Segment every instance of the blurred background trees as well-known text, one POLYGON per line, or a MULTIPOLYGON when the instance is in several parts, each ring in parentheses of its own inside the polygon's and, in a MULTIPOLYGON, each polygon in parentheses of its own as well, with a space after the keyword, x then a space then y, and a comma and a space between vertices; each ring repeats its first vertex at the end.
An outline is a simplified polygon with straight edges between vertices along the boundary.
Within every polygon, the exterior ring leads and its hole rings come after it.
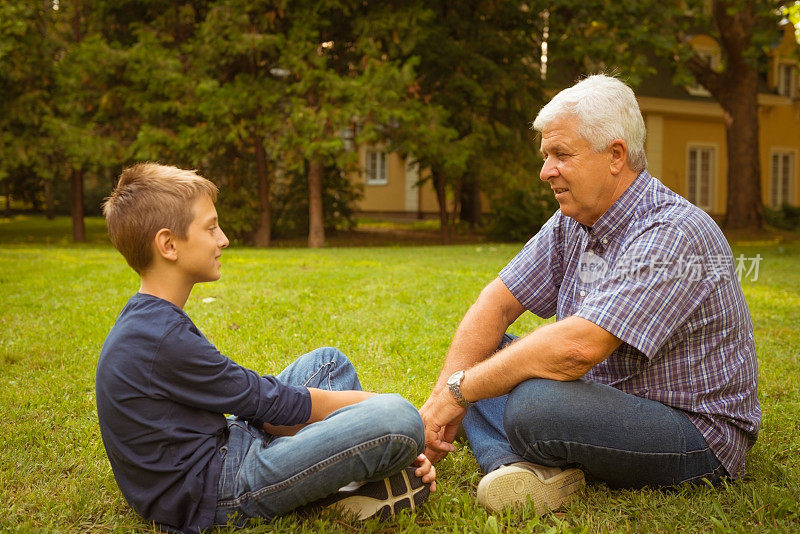
MULTIPOLYGON (((37 212, 72 214, 75 241, 83 240, 83 214, 96 214, 123 166, 146 159, 196 169, 222 186, 220 201, 228 231, 239 241, 267 247, 275 236, 307 234, 309 246, 322 246, 326 231, 352 224, 353 203, 360 190, 346 175, 357 171, 357 145, 378 142, 419 163, 437 193, 443 241, 452 238, 456 221, 481 225, 481 192, 488 196, 497 215, 488 226, 498 237, 523 227, 529 236, 554 207, 537 187, 539 156, 529 122, 546 99, 546 87, 570 85, 580 75, 611 68, 635 86, 669 57, 676 77, 695 76, 733 116, 753 84, 735 83, 756 69, 752 60, 773 36, 780 4, 799 12, 796 2, 715 1, 711 10, 701 8, 710 2, 676 0, 611 4, 598 0, 521 1, 403 0, 384 2, 357 0, 174 0, 18 0, 0 4, 0 196, 20 199, 37 212), (717 72, 700 63, 683 37, 697 24, 712 30, 726 47, 725 69, 717 72), (731 40, 725 36, 730 29, 743 30, 731 40)), ((728 214, 757 226, 763 218, 749 191, 758 184, 746 144, 735 139, 739 159, 729 164, 735 174, 728 214)))

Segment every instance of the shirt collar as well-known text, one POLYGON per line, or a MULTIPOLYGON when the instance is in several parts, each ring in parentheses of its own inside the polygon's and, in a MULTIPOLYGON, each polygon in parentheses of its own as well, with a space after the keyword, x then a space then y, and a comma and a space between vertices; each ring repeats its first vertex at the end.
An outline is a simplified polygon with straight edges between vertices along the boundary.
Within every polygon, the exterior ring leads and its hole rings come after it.
POLYGON ((652 177, 647 170, 643 170, 634 181, 611 206, 596 222, 592 227, 581 225, 593 240, 599 240, 605 245, 631 218, 638 204, 639 199, 652 179, 652 177))

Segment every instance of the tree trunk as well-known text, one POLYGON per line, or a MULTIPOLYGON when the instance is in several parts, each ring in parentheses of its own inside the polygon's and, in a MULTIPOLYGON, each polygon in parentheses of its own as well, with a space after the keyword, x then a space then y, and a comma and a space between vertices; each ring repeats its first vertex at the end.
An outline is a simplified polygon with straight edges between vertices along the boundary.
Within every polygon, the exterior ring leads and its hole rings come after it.
POLYGON ((449 244, 451 241, 451 236, 448 210, 446 192, 446 182, 444 177, 441 172, 432 170, 432 178, 439 208, 440 228, 441 244, 449 244))
POLYGON ((44 182, 45 204, 45 212, 47 220, 53 220, 55 217, 55 210, 54 201, 53 184, 52 180, 46 179, 44 182))
POLYGON ((480 222, 482 214, 482 209, 479 183, 474 178, 466 181, 460 196, 461 200, 459 214, 459 220, 468 222, 471 229, 474 229, 480 222))
POLYGON ((11 192, 11 187, 10 180, 6 180, 4 186, 5 184, 5 192, 6 200, 4 212, 6 217, 11 217, 11 199, 12 201, 11 192))
POLYGON ((266 154, 264 149, 263 142, 260 135, 254 133, 253 136, 257 167, 257 173, 259 185, 259 192, 260 214, 259 225, 254 235, 254 245, 258 247, 268 247, 271 242, 271 217, 269 193, 270 187, 269 175, 266 160, 266 154))
POLYGON ((765 220, 761 193, 758 109, 757 98, 757 74, 753 71, 751 80, 740 80, 738 87, 752 85, 752 89, 733 95, 733 101, 725 103, 728 174, 728 192, 726 213, 723 225, 724 229, 763 229, 765 220))
POLYGON ((323 166, 321 162, 315 161, 310 161, 308 171, 309 203, 309 225, 308 248, 318 248, 324 246, 325 238, 323 218, 322 189, 323 166))
POLYGON ((71 211, 72 217, 73 239, 76 242, 85 242, 86 240, 84 217, 83 196, 83 171, 79 169, 73 169, 71 176, 71 211))
POLYGON ((727 60, 724 72, 713 71, 707 63, 696 56, 688 63, 688 67, 697 80, 706 88, 723 108, 726 131, 728 171, 726 214, 723 223, 724 229, 764 229, 764 214, 761 190, 758 109, 758 69, 747 56, 752 40, 757 18, 754 6, 747 2, 735 5, 728 1, 718 0, 713 3, 714 20, 719 32, 719 41, 727 60))
POLYGON ((765 223, 761 189, 758 102, 758 69, 746 56, 751 43, 757 17, 753 5, 748 2, 739 10, 730 9, 728 2, 718 1, 714 3, 715 20, 720 33, 720 40, 728 56, 728 63, 723 79, 724 83, 715 96, 725 111, 728 164, 728 193, 726 214, 723 224, 724 229, 763 229, 765 223))
POLYGON ((460 176, 456 182, 453 194, 453 206, 449 216, 450 222, 448 230, 449 233, 448 238, 448 242, 451 243, 455 242, 455 232, 457 217, 460 210, 460 202, 463 189, 463 177, 460 176))

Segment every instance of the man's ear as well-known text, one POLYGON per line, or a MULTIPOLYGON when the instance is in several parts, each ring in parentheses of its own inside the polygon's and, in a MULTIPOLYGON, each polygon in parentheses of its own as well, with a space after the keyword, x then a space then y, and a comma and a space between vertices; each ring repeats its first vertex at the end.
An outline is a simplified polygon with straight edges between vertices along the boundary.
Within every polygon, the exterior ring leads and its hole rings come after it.
POLYGON ((171 261, 177 261, 177 250, 175 244, 175 238, 170 229, 162 228, 157 233, 154 239, 154 244, 156 253, 165 259, 171 261))
POLYGON ((610 163, 610 170, 613 175, 618 175, 623 169, 627 161, 627 145, 625 141, 621 139, 616 139, 610 144, 609 148, 611 156, 610 163))

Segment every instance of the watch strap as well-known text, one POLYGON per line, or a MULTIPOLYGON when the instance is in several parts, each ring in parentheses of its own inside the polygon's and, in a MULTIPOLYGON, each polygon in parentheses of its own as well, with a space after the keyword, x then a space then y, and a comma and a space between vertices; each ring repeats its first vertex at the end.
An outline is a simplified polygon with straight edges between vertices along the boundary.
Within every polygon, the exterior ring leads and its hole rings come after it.
POLYGON ((466 400, 461 391, 460 386, 465 373, 462 369, 452 374, 447 382, 448 389, 458 404, 463 407, 468 407, 470 403, 466 400))

